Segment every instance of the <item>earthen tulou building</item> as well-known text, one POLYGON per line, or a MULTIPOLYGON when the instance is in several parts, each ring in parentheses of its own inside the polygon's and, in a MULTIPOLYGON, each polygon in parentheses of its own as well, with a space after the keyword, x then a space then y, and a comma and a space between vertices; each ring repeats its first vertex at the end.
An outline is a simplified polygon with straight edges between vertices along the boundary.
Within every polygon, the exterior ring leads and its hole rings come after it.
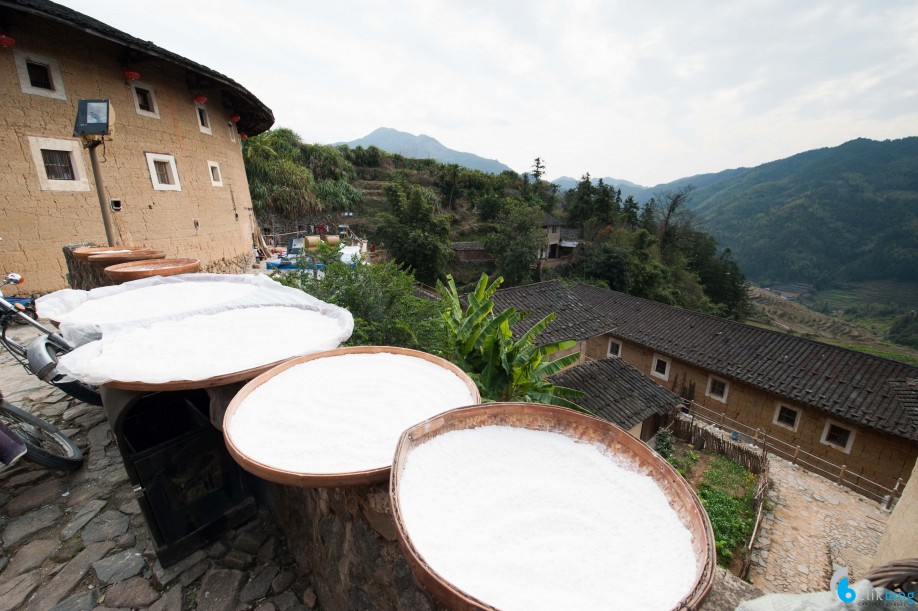
POLYGON ((82 241, 106 245, 106 236, 88 153, 73 132, 79 99, 108 99, 117 116, 110 138, 98 149, 106 201, 112 205, 115 234, 124 245, 147 246, 164 251, 168 257, 198 257, 205 271, 241 272, 252 259, 254 219, 241 150, 241 137, 266 131, 274 121, 271 110, 231 78, 61 5, 41 0, 0 1, 0 126, 2 145, 0 184, 0 272, 20 272, 26 279, 19 293, 47 292, 65 287, 67 269, 61 247, 82 241))

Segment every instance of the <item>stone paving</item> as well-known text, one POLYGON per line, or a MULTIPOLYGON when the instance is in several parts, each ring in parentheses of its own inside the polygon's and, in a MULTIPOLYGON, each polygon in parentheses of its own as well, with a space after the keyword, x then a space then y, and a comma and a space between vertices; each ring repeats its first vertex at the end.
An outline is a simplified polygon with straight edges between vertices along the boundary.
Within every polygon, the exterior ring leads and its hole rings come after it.
MULTIPOLYGON (((77 402, 25 372, 4 350, 0 350, 0 387, 8 401, 57 425, 82 448, 86 460, 80 469, 69 474, 45 469, 23 459, 0 475, 0 610, 75 611, 94 609, 144 609, 169 611, 182 609, 288 611, 317 608, 316 597, 308 576, 299 570, 282 537, 266 512, 165 570, 156 559, 151 539, 102 409, 77 402)), ((20 327, 13 332, 24 337, 29 333, 20 327)))
POLYGON ((880 504, 772 455, 770 463, 771 488, 767 497, 772 509, 765 513, 753 552, 749 578, 753 584, 768 592, 815 592, 829 589, 832 573, 838 568, 847 566, 852 582, 864 575, 869 568, 890 514, 879 508, 880 504))

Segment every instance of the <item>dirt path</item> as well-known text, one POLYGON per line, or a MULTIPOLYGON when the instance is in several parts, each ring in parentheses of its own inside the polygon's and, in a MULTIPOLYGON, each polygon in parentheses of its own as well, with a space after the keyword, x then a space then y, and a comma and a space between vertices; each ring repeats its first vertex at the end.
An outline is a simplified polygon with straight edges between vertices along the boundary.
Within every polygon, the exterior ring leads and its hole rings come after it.
POLYGON ((810 592, 828 590, 834 568, 847 567, 852 581, 859 578, 868 570, 890 513, 880 509, 877 503, 772 455, 770 470, 772 487, 767 497, 774 508, 765 515, 753 552, 749 581, 768 592, 810 592))

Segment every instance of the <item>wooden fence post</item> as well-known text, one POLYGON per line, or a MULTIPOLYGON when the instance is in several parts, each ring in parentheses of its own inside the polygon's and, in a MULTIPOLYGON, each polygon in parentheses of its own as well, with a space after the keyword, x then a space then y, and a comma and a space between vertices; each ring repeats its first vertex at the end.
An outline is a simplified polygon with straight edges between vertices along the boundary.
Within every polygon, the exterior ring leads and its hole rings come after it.
POLYGON ((840 485, 841 484, 843 479, 846 472, 846 465, 842 465, 840 469, 839 475, 837 479, 837 483, 840 485))
POLYGON ((800 445, 797 445, 794 451, 792 460, 792 464, 796 465, 799 454, 801 448, 800 445))
POLYGON ((898 478, 897 482, 889 495, 886 500, 884 508, 888 510, 892 505, 895 499, 895 497, 898 493, 901 486, 903 482, 902 478, 898 478))

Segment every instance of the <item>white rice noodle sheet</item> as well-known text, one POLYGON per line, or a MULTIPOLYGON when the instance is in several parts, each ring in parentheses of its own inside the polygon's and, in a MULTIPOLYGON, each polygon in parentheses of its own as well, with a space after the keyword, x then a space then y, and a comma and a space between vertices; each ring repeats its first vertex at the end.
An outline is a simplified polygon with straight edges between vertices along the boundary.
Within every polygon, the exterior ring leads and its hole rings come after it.
POLYGON ((186 317, 260 305, 303 306, 319 307, 326 304, 297 289, 286 287, 264 275, 192 274, 171 276, 154 276, 114 286, 97 288, 85 293, 85 299, 78 303, 77 296, 66 294, 56 298, 57 292, 45 297, 44 303, 39 306, 39 314, 59 322, 62 335, 75 347, 98 339, 104 334, 165 320, 179 320, 186 317), (56 317, 45 313, 55 311, 56 317))
POLYGON ((58 321, 65 315, 84 303, 88 297, 88 291, 72 289, 68 289, 59 290, 39 297, 35 300, 36 309, 40 317, 47 318, 54 321, 58 321))
POLYGON ((179 381, 200 381, 264 366, 293 357, 336 348, 351 336, 354 320, 348 310, 316 300, 319 305, 299 305, 287 306, 255 305, 230 309, 221 312, 155 321, 146 325, 132 325, 105 332, 101 339, 87 343, 60 357, 58 369, 88 384, 99 385, 113 381, 163 384, 179 381))

